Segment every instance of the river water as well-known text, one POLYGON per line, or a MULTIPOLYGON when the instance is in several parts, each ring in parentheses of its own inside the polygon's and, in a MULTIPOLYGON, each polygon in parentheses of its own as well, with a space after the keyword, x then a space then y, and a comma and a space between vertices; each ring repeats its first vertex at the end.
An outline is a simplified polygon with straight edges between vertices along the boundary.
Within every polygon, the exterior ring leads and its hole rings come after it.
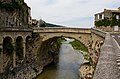
POLYGON ((63 42, 61 46, 59 55, 59 59, 58 63, 49 65, 50 66, 45 67, 44 72, 37 77, 36 79, 79 79, 79 72, 78 70, 81 64, 82 63, 83 63, 84 58, 82 54, 75 50, 73 48, 69 42, 72 40, 68 40, 64 42, 63 42))

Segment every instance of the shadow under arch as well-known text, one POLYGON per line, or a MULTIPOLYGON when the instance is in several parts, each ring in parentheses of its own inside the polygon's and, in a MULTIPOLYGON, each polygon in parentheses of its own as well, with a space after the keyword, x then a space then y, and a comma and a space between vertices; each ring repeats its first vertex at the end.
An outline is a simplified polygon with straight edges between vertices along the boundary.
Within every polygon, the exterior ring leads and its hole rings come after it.
POLYGON ((26 53, 25 51, 26 54, 26 58, 30 57, 31 54, 29 50, 30 50, 31 46, 30 48, 31 36, 27 36, 25 40, 25 47, 26 53))
POLYGON ((15 49, 17 57, 18 60, 22 60, 24 58, 23 55, 23 40, 22 36, 18 36, 16 39, 15 49))
POLYGON ((13 60, 12 59, 13 55, 14 47, 12 43, 13 43, 13 41, 11 37, 8 36, 4 38, 3 41, 3 66, 5 70, 8 70, 10 66, 11 68, 12 66, 13 60))
POLYGON ((13 41, 11 37, 8 36, 4 38, 3 41, 3 54, 11 55, 13 52, 14 48, 12 44, 13 41))
MULTIPOLYGON (((44 54, 48 53, 48 55, 51 55, 52 57, 54 57, 54 55, 57 55, 59 51, 59 48, 60 48, 60 42, 59 43, 57 43, 57 46, 56 47, 58 50, 57 51, 52 51, 53 50, 52 47, 56 48, 54 46, 51 46, 55 44, 55 42, 58 42, 59 40, 58 40, 60 38, 60 39, 65 40, 65 38, 73 39, 76 40, 81 43, 82 46, 83 45, 87 49, 87 53, 90 53, 88 52, 88 48, 80 40, 77 39, 72 37, 67 37, 67 36, 56 36, 48 39, 49 39, 45 40, 42 43, 38 53, 39 55, 38 56, 40 56, 40 58, 44 57, 44 54), (52 50, 51 49, 52 49, 52 50)), ((44 59, 41 59, 44 60, 44 59)), ((54 60, 54 59, 53 59, 54 60)))
POLYGON ((87 42, 83 42, 78 38, 76 38, 68 36, 60 35, 62 36, 55 36, 45 40, 42 42, 47 42, 47 43, 57 40, 59 38, 63 38, 65 41, 64 37, 65 38, 73 39, 79 42, 80 44, 81 42, 81 45, 85 47, 87 52, 89 53, 87 46, 84 44, 87 42))

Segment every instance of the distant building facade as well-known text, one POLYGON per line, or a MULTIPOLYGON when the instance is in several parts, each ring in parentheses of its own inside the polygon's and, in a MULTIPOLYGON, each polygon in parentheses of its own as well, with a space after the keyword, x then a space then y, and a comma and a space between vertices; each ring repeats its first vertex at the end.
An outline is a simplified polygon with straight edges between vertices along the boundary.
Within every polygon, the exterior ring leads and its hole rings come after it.
POLYGON ((95 27, 101 29, 105 31, 113 32, 114 31, 119 32, 120 30, 120 7, 116 10, 114 10, 104 9, 104 11, 99 13, 95 14, 95 27))
POLYGON ((34 19, 32 19, 32 24, 33 26, 37 26, 38 24, 38 20, 34 19))

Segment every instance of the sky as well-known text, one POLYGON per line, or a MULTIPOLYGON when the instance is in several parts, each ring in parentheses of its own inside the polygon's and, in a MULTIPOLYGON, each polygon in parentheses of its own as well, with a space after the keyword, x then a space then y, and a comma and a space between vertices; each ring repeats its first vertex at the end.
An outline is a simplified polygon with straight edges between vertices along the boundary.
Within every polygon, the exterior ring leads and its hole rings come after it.
POLYGON ((116 8, 120 7, 120 0, 25 0, 25 2, 29 5, 27 6, 31 7, 31 14, 33 19, 37 19, 38 20, 42 18, 45 21, 49 23, 51 23, 65 26, 72 27, 85 28, 89 28, 94 27, 94 14, 101 12, 105 9, 118 9, 116 8))

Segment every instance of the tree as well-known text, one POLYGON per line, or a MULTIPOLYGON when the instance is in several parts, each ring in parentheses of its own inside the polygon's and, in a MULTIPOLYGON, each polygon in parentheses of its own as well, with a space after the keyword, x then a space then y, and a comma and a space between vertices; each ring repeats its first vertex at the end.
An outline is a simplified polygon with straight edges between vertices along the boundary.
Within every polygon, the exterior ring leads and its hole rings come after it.
POLYGON ((46 22, 41 19, 40 18, 39 25, 41 27, 47 27, 46 24, 46 22))

